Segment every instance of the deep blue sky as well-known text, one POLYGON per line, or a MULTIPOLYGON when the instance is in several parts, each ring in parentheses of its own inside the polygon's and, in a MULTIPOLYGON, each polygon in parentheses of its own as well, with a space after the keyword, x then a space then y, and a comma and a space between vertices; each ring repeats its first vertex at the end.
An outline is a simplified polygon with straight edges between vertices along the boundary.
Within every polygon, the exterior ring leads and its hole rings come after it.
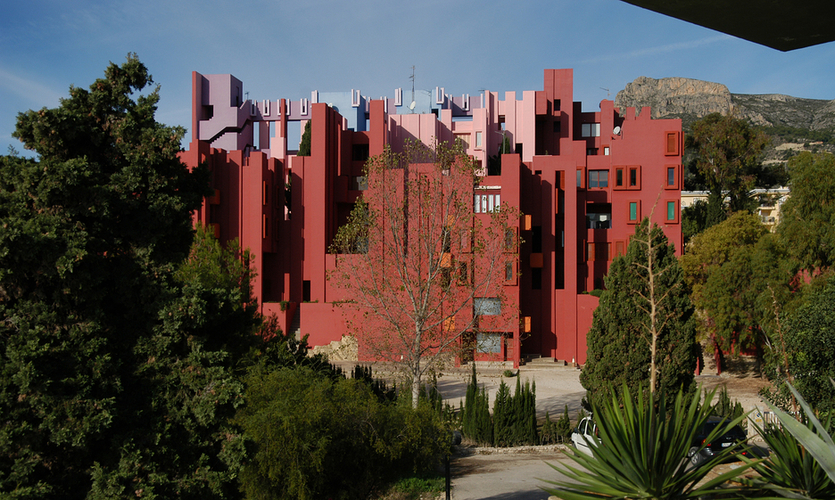
POLYGON ((87 88, 103 71, 109 61, 121 63, 129 52, 136 52, 162 89, 157 120, 170 125, 190 126, 191 70, 206 74, 231 73, 243 81, 251 99, 308 98, 312 89, 324 92, 358 89, 367 97, 393 96, 395 87, 410 89, 411 66, 415 66, 416 88, 429 90, 442 85, 449 94, 476 94, 483 89, 499 91, 541 90, 543 68, 574 68, 576 100, 583 100, 585 110, 596 110, 601 99, 610 98, 636 77, 687 77, 722 83, 734 93, 782 93, 802 98, 835 99, 835 43, 783 53, 614 0, 558 0, 519 2, 484 0, 430 0, 409 3, 387 0, 275 0, 271 1, 153 0, 143 2, 115 0, 32 0, 28 2, 6 2, 0 20, 0 154, 5 154, 9 143, 22 152, 22 145, 11 136, 18 111, 57 106, 71 84, 87 88))

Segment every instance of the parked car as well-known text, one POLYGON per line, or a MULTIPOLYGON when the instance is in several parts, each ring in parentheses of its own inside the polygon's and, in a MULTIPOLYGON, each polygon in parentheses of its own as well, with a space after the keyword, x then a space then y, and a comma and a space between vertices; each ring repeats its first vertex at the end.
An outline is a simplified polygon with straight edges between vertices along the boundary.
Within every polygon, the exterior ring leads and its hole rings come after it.
MULTIPOLYGON (((747 436, 744 430, 738 424, 723 434, 717 436, 709 442, 706 441, 707 437, 712 433, 717 426, 726 425, 727 420, 720 417, 711 417, 702 426, 696 434, 688 454, 688 458, 691 464, 695 466, 704 461, 712 458, 723 450, 730 447, 747 440, 747 436)), ((742 449, 739 454, 747 455, 749 451, 742 449)))
POLYGON ((571 436, 572 442, 577 450, 592 457, 590 445, 597 446, 600 444, 599 432, 596 425, 591 417, 584 417, 573 431, 571 436))

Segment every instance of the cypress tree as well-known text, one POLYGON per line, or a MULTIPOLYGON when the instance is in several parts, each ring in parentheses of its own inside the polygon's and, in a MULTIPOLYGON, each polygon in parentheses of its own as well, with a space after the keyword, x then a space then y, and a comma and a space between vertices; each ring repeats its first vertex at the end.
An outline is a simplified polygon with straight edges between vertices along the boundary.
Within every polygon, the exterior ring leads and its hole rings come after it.
POLYGON ((653 281, 656 311, 657 351, 656 357, 657 389, 673 392, 683 387, 686 392, 692 391, 697 352, 692 304, 675 251, 660 228, 654 225, 650 229, 648 218, 638 225, 625 255, 615 258, 605 279, 606 288, 594 313, 592 327, 587 335, 588 357, 580 377, 581 384, 587 389, 586 404, 608 396, 609 389, 620 393, 624 383, 634 392, 650 390, 651 342, 648 306, 650 275, 646 268, 649 258, 646 241, 652 242, 653 281))
POLYGON ((494 443, 497 446, 510 446, 512 441, 513 427, 513 400, 510 394, 509 387, 502 381, 496 395, 493 409, 494 443))

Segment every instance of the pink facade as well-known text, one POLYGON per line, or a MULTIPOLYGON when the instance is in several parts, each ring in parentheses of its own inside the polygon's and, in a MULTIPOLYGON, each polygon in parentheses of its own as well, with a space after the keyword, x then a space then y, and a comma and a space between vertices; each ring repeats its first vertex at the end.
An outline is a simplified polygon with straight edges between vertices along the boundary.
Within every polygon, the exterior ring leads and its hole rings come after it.
POLYGON ((477 95, 451 96, 438 87, 424 112, 411 113, 398 88, 395 99, 369 100, 353 89, 343 103, 319 103, 317 91, 307 100, 244 101, 243 84, 231 75, 193 75, 193 142, 181 158, 191 167, 205 161, 211 169, 214 194, 194 217, 199 222, 213 225, 220 240, 237 239, 254 254, 258 275, 254 289, 265 314, 276 313, 285 331, 309 336, 312 346, 340 339, 346 332, 344 311, 332 305, 345 297, 325 279, 335 259, 326 250, 361 193, 364 159, 381 152, 387 143, 397 151, 410 137, 424 142, 462 140, 468 145, 468 153, 481 162, 485 178, 474 194, 474 211, 497 201, 518 207, 523 214, 518 230, 524 242, 520 250, 520 262, 513 279, 504 283, 506 295, 520 303, 518 328, 496 354, 476 356, 517 361, 527 355, 539 355, 581 364, 587 359, 585 338, 598 299, 586 293, 602 286, 611 258, 624 252, 637 221, 651 215, 681 252, 680 206, 682 135, 680 120, 651 120, 649 109, 616 111, 612 101, 603 100, 598 112, 582 112, 580 103, 573 102, 573 70, 545 70, 543 90, 505 93, 505 100, 489 90, 477 95), (308 119, 312 124, 311 156, 296 157, 296 144, 288 144, 288 130, 299 130, 308 119), (499 165, 490 161, 507 138, 511 152, 501 155, 499 165))

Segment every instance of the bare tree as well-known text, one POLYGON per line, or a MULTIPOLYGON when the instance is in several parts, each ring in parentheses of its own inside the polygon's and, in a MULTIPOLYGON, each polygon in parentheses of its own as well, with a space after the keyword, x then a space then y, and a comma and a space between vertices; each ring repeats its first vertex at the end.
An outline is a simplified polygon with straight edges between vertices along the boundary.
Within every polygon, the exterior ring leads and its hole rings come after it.
POLYGON ((422 377, 445 357, 474 346, 469 340, 489 332, 511 332, 518 323, 518 305, 508 301, 503 285, 509 272, 515 274, 518 243, 514 221, 518 221, 518 212, 501 203, 499 197, 479 194, 479 165, 459 147, 442 143, 430 149, 419 143, 409 143, 402 154, 388 149, 366 163, 367 188, 348 220, 339 230, 330 251, 339 254, 329 280, 347 293, 346 314, 350 331, 357 337, 361 350, 370 358, 398 363, 411 385, 412 404, 417 406, 422 377))

